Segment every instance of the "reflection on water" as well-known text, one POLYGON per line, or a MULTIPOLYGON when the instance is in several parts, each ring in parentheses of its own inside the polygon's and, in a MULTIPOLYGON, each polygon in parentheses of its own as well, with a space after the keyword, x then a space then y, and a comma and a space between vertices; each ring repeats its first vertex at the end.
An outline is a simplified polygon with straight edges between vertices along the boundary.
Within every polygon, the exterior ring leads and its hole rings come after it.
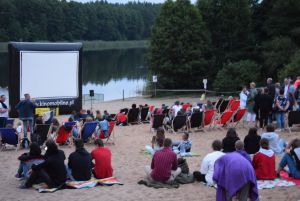
MULTIPOLYGON (((88 94, 90 89, 95 91, 95 93, 104 93, 104 100, 122 99, 123 88, 125 97, 133 97, 138 95, 138 91, 142 90, 145 84, 147 76, 147 69, 145 66, 144 61, 145 49, 126 49, 122 50, 110 50, 90 52, 83 52, 83 93, 88 94)), ((7 93, 7 89, 1 89, 1 87, 4 88, 8 85, 8 54, 5 53, 0 55, 0 93, 7 93)))

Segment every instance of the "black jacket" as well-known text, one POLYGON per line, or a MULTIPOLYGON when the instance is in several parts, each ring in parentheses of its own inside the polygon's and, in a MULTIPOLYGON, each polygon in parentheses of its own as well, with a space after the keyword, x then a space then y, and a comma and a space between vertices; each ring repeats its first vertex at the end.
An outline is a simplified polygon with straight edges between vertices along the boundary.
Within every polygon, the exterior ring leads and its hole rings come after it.
POLYGON ((259 110, 264 113, 268 113, 272 111, 272 107, 274 102, 274 98, 273 100, 272 97, 268 94, 264 94, 260 95, 257 101, 257 105, 259 110))
POLYGON ((245 151, 249 154, 254 154, 259 151, 260 147, 260 144, 261 136, 258 135, 254 136, 249 136, 247 135, 244 140, 245 151))
POLYGON ((78 148, 75 152, 71 153, 69 157, 68 166, 72 171, 72 175, 76 181, 85 181, 90 179, 91 177, 92 163, 92 159, 90 153, 89 153, 83 148, 79 149, 78 148))
POLYGON ((62 150, 58 150, 58 152, 54 154, 49 155, 45 154, 45 162, 42 163, 38 165, 33 165, 32 168, 35 171, 43 169, 46 171, 56 187, 62 184, 66 181, 66 173, 67 175, 65 164, 64 165, 65 156, 64 152, 62 150))
POLYGON ((225 137, 222 141, 223 148, 223 152, 228 153, 226 152, 231 152, 235 151, 235 143, 238 139, 239 140, 241 139, 238 137, 225 137))

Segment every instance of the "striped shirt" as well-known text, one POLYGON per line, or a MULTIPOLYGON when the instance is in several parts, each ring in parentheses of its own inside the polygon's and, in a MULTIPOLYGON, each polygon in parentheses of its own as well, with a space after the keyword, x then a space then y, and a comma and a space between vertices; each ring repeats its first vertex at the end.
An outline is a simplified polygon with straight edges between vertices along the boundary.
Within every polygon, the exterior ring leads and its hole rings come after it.
POLYGON ((174 170, 174 172, 177 168, 177 157, 175 153, 170 149, 172 148, 163 148, 162 150, 155 152, 155 153, 152 160, 151 167, 152 170, 151 175, 151 176, 153 180, 163 182, 168 181, 171 175, 171 171, 174 170))

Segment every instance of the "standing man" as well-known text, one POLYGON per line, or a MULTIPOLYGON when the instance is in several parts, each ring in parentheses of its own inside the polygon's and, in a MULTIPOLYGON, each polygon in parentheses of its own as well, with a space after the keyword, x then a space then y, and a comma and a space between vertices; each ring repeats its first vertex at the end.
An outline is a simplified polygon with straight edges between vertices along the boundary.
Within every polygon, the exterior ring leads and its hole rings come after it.
POLYGON ((19 113, 19 117, 22 121, 23 123, 24 139, 27 139, 27 123, 29 123, 30 127, 30 138, 33 133, 33 129, 34 113, 36 106, 34 102, 30 100, 30 95, 28 94, 24 94, 25 99, 21 101, 17 104, 15 108, 17 109, 19 113))
POLYGON ((269 94, 274 101, 275 98, 276 91, 275 88, 275 84, 274 86, 272 78, 268 78, 267 81, 267 86, 269 93, 269 94))
POLYGON ((6 98, 5 95, 1 95, 0 98, 0 128, 5 128, 6 126, 6 124, 8 116, 8 112, 9 110, 6 104, 5 103, 6 98))

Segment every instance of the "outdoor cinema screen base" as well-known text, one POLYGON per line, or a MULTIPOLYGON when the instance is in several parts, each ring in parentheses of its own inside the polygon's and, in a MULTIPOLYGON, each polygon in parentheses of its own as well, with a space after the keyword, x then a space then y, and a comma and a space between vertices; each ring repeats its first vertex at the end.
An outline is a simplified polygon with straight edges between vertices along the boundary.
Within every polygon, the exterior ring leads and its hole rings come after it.
POLYGON ((82 43, 39 43, 17 42, 10 42, 8 46, 9 50, 10 73, 9 78, 9 100, 11 109, 10 116, 15 118, 18 114, 14 108, 17 103, 24 98, 23 94, 28 93, 34 99, 38 107, 47 107, 54 108, 59 107, 60 114, 68 114, 75 110, 80 110, 82 106, 82 43))

